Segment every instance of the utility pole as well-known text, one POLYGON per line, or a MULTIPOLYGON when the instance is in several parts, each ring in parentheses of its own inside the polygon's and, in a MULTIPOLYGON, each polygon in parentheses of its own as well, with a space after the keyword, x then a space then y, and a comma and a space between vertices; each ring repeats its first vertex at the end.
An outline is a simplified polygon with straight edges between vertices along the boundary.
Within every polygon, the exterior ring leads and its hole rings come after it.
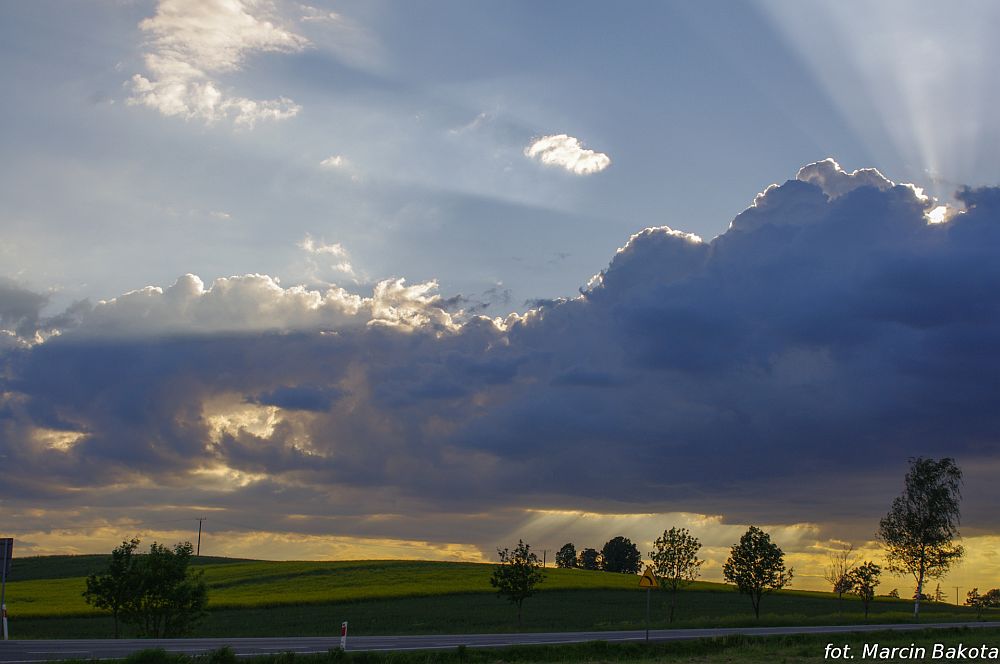
POLYGON ((200 556, 200 548, 202 529, 202 523, 208 518, 204 517, 201 517, 197 519, 199 522, 198 537, 196 553, 196 556, 200 556))
POLYGON ((547 560, 547 550, 543 550, 543 568, 547 567, 546 566, 547 560))
POLYGON ((960 588, 961 587, 956 586, 955 588, 956 592, 956 606, 960 606, 959 592, 960 588))

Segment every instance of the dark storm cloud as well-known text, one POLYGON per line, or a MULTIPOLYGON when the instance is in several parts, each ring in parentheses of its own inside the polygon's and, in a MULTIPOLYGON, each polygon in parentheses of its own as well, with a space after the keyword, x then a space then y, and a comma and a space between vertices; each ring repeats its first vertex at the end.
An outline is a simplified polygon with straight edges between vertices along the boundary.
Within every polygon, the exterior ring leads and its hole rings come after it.
MULTIPOLYGON (((927 223, 928 202, 909 186, 894 186, 875 171, 844 172, 823 161, 783 185, 770 188, 711 243, 664 227, 638 232, 576 299, 555 301, 500 323, 477 317, 458 326, 446 311, 448 302, 396 281, 394 292, 358 303, 340 294, 336 304, 295 293, 303 308, 264 307, 274 332, 219 333, 219 314, 191 318, 186 336, 161 337, 148 331, 166 294, 144 293, 142 334, 130 334, 128 318, 105 306, 98 335, 71 331, 31 348, 8 353, 0 416, 4 477, 31 477, 40 502, 53 482, 93 491, 146 478, 180 502, 197 473, 220 468, 245 477, 216 500, 260 511, 260 523, 278 523, 299 504, 335 515, 371 495, 373 510, 397 513, 466 513, 528 507, 694 511, 758 522, 874 522, 897 490, 907 456, 954 456, 969 469, 997 462, 1000 420, 1000 189, 983 188, 958 192, 967 209, 942 225, 927 223), (60 450, 40 430, 82 433, 79 442, 60 450), (301 329, 316 310, 328 310, 321 329, 301 329), (273 417, 264 424, 247 424, 246 417, 273 417), (352 320, 332 334, 327 323, 352 320)), ((983 529, 1000 527, 995 511, 1000 489, 971 472, 965 520, 983 529)), ((284 299, 288 292, 270 284, 237 301, 244 321, 260 298, 284 299)), ((232 308, 226 292, 188 290, 198 307, 232 308)), ((374 533, 378 526, 367 522, 355 532, 374 533)))
POLYGON ((329 410, 333 403, 343 396, 343 392, 334 388, 302 385, 282 386, 256 396, 247 397, 248 402, 291 410, 299 410, 323 412, 329 410))
POLYGON ((0 327, 17 330, 22 334, 27 333, 28 327, 33 325, 37 322, 41 308, 49 301, 46 296, 32 292, 23 288, 16 283, 8 279, 0 278, 0 327))

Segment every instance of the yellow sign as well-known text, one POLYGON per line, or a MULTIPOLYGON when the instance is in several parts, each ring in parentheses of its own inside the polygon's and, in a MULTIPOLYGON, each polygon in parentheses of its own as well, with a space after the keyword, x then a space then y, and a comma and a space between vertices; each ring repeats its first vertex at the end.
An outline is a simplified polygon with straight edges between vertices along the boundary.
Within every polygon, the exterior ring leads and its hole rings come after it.
POLYGON ((640 588, 654 588, 658 586, 657 580, 653 572, 652 567, 648 566, 640 578, 639 585, 640 588))

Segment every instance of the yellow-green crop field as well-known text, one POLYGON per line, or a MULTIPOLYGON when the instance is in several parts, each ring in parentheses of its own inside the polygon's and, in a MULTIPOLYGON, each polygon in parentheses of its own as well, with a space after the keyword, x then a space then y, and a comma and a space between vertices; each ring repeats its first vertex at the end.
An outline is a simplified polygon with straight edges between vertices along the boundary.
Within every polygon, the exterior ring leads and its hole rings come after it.
MULTIPOLYGON (((489 580, 494 566, 486 564, 415 561, 356 561, 334 562, 297 561, 247 561, 199 565, 195 569, 202 570, 209 590, 209 609, 250 608, 296 604, 314 604, 362 600, 471 593, 493 593, 489 580)), ((48 578, 9 582, 7 589, 7 603, 20 617, 84 615, 98 613, 84 602, 85 576, 63 578, 48 578)), ((547 569, 544 590, 635 589, 638 582, 636 576, 577 570, 547 569)), ((721 588, 720 584, 698 583, 703 588, 721 588)))
MULTIPOLYGON (((208 587, 209 613, 196 628, 194 636, 295 636, 329 635, 348 619, 354 634, 488 633, 517 630, 554 631, 639 629, 645 626, 646 591, 639 589, 637 575, 547 568, 535 595, 524 603, 524 625, 517 625, 515 607, 496 595, 489 583, 494 564, 409 561, 276 562, 198 558, 192 568, 202 571, 208 587)), ((106 567, 107 556, 67 556, 16 560, 13 578, 7 588, 7 601, 14 638, 106 638, 114 631, 110 615, 95 610, 83 601, 86 574, 106 567)), ((727 585, 699 581, 677 596, 676 621, 668 622, 670 593, 653 589, 649 627, 730 627, 748 625, 811 625, 866 623, 860 600, 846 595, 842 602, 830 593, 795 590, 782 590, 763 598, 761 618, 755 618, 748 598, 727 585)), ((872 604, 869 622, 909 622, 912 604, 904 600, 879 598, 872 604)), ((976 620, 974 609, 929 601, 920 611, 926 620, 936 622, 976 620)), ((990 611, 989 619, 997 620, 997 611, 990 611)))

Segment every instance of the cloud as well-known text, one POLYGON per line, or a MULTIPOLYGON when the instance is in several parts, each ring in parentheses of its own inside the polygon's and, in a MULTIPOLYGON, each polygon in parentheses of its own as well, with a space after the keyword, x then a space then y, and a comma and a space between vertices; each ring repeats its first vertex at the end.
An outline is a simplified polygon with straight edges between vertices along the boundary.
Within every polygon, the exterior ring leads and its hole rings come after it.
MULTIPOLYGON (((357 276, 351 263, 348 252, 340 243, 326 244, 321 241, 317 242, 307 233, 304 239, 298 246, 312 257, 327 257, 334 262, 327 265, 329 268, 353 278, 357 276)), ((314 273, 318 271, 319 267, 318 263, 312 262, 311 266, 314 273)))
POLYGON ((319 9, 310 5, 300 4, 299 7, 302 13, 300 20, 304 22, 338 22, 343 20, 342 16, 335 12, 319 9))
POLYGON ((563 134, 540 137, 532 141, 524 150, 524 155, 531 159, 536 159, 541 163, 548 166, 558 166, 577 175, 587 175, 597 173, 606 169, 611 163, 610 157, 606 154, 583 148, 579 139, 563 134))
POLYGON ((797 180, 816 185, 830 198, 836 198, 863 186, 871 186, 883 191, 892 187, 894 183, 883 176, 878 170, 873 168, 858 169, 848 174, 832 157, 809 164, 800 169, 796 176, 797 180))
POLYGON ((331 169, 338 169, 346 167, 348 163, 347 159, 341 155, 334 155, 322 160, 319 164, 320 168, 331 169))
MULTIPOLYGON (((431 542, 469 542, 484 551, 527 526, 545 546, 561 546, 559 519, 535 520, 538 513, 717 515, 710 528, 732 539, 732 524, 770 523, 798 548, 833 537, 865 543, 899 489, 909 456, 953 456, 966 471, 962 526, 970 536, 998 532, 1000 448, 995 376, 1000 375, 1000 195, 997 188, 966 189, 957 196, 965 208, 942 223, 928 223, 925 213, 934 203, 908 185, 849 186, 830 164, 821 183, 796 179, 769 188, 711 242, 665 226, 634 234, 580 294, 496 319, 452 313, 453 299, 439 296, 436 283, 383 279, 365 297, 339 289, 311 290, 259 274, 217 279, 209 287, 190 274, 166 289, 148 287, 93 306, 41 343, 9 349, 0 356, 0 478, 22 505, 74 505, 95 515, 115 500, 141 511, 160 504, 206 506, 277 532, 322 533, 431 542), (286 520, 289 513, 309 515, 299 524, 286 520)), ((11 330, 34 317, 40 301, 14 289, 4 326, 11 330)), ((312 255, 339 257, 338 245, 313 240, 302 247, 312 255)))
POLYGON ((41 308, 49 301, 46 296, 33 292, 21 286, 12 280, 0 278, 0 328, 9 333, 23 335, 34 332, 38 321, 41 308))
POLYGON ((131 94, 127 103, 153 108, 165 115, 213 122, 230 117, 235 125, 250 128, 259 121, 287 119, 296 115, 302 108, 286 97, 267 100, 256 100, 232 94, 222 88, 217 76, 241 69, 249 55, 265 52, 292 53, 302 51, 309 43, 305 38, 276 23, 277 18, 267 14, 268 4, 241 0, 159 0, 155 15, 140 22, 139 27, 150 39, 144 59, 148 75, 134 74, 130 82, 131 94))
POLYGON ((328 411, 334 402, 344 395, 341 391, 333 388, 318 386, 281 386, 259 395, 247 398, 250 403, 271 406, 289 410, 299 410, 323 412, 328 411))
MULTIPOLYGON (((206 334, 228 332, 299 331, 317 331, 372 325, 396 327, 400 329, 450 327, 454 325, 450 314, 443 308, 436 281, 407 285, 404 279, 391 279, 376 283, 371 297, 361 297, 336 286, 321 291, 299 286, 282 287, 277 279, 267 275, 255 274, 217 278, 208 288, 197 275, 186 274, 166 289, 152 285, 96 304, 73 330, 74 334, 83 336, 126 337, 172 334, 206 334)), ((339 245, 319 245, 317 251, 324 253, 334 252, 339 245)))
POLYGON ((326 244, 322 242, 316 242, 308 233, 303 241, 299 245, 302 249, 311 254, 327 254, 335 257, 346 258, 348 253, 340 243, 326 244))

